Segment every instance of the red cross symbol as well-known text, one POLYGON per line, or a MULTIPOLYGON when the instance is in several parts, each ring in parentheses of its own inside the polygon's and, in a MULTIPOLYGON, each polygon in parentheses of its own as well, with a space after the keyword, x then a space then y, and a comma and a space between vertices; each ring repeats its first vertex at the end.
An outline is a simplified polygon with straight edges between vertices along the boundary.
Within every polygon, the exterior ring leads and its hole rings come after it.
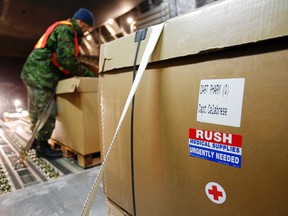
POLYGON ((217 201, 219 200, 219 197, 223 197, 223 193, 220 191, 218 191, 217 186, 213 185, 212 184, 212 189, 208 189, 208 193, 212 195, 213 195, 214 200, 218 200, 217 201))
POLYGON ((222 186, 215 182, 209 182, 205 187, 205 191, 208 198, 213 202, 217 204, 221 204, 225 202, 226 198, 226 193, 222 186))

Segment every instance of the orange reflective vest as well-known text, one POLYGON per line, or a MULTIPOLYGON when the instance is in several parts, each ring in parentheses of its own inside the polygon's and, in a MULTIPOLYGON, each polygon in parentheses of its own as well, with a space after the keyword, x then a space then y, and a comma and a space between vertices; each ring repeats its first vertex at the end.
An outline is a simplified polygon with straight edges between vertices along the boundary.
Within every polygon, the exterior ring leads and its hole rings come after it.
MULTIPOLYGON (((74 36, 75 50, 75 56, 77 57, 79 53, 79 46, 77 34, 75 29, 74 28, 72 23, 68 21, 59 21, 57 22, 56 22, 50 26, 48 28, 44 34, 41 37, 36 44, 34 48, 35 49, 41 48, 45 48, 46 45, 49 37, 50 35, 56 27, 56 26, 61 25, 66 25, 71 26, 74 32, 74 36)), ((54 65, 66 75, 70 73, 69 71, 61 66, 56 59, 56 52, 54 52, 51 59, 54 65)))

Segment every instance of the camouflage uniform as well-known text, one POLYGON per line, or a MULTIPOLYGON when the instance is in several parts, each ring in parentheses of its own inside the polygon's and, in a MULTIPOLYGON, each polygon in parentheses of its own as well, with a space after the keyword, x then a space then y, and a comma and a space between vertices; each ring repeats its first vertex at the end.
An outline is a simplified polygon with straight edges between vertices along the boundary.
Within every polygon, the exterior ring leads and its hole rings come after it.
MULTIPOLYGON (((31 131, 33 131, 36 125, 38 119, 42 114, 45 110, 51 97, 54 96, 54 91, 49 91, 31 87, 27 85, 28 103, 29 109, 29 113, 31 120, 31 128, 30 126, 31 131)), ((52 100, 53 106, 53 108, 51 113, 45 124, 42 128, 36 135, 36 139, 44 141, 49 139, 53 130, 55 126, 56 109, 56 105, 54 100, 52 100)))
MULTIPOLYGON (((27 89, 29 109, 29 113, 31 117, 31 129, 33 130, 38 119, 44 111, 50 98, 54 93, 56 87, 59 80, 66 78, 68 77, 54 65, 51 60, 53 52, 56 52, 57 56, 57 60, 63 68, 67 69, 71 73, 67 76, 88 76, 90 77, 97 76, 78 61, 75 54, 74 32, 71 26, 65 25, 58 25, 50 35, 45 48, 39 49, 34 49, 27 59, 24 66, 21 74, 21 78, 26 85, 27 89)), ((55 125, 56 107, 55 107, 46 123, 36 136, 36 139, 41 140, 48 140, 50 137, 55 125)), ((73 25, 77 33, 79 44, 80 44, 83 34, 75 19, 71 19, 70 21, 73 25)))

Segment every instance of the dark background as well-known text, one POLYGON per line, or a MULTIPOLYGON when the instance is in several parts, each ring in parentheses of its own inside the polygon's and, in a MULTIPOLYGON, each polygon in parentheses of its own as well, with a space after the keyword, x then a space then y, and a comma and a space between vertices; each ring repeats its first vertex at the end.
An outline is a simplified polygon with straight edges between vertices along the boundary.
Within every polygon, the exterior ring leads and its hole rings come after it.
POLYGON ((25 62, 25 58, 18 57, 14 57, 0 56, 0 112, 1 118, 5 111, 9 111, 14 112, 15 109, 14 102, 18 98, 21 102, 21 106, 23 109, 27 109, 27 98, 26 89, 20 77, 21 70, 25 62))

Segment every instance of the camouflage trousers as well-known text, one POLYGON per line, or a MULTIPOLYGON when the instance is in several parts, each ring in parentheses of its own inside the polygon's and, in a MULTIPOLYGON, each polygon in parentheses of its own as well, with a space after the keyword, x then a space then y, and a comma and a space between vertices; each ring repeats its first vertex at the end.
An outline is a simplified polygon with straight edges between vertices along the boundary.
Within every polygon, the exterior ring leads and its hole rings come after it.
MULTIPOLYGON (((36 125, 38 120, 42 117, 43 111, 44 113, 46 109, 49 104, 50 98, 54 95, 54 91, 49 91, 36 88, 30 86, 26 86, 27 90, 28 98, 28 103, 29 113, 31 120, 31 128, 30 126, 31 131, 33 131, 36 125)), ((56 114, 56 104, 54 98, 52 101, 53 105, 53 109, 45 124, 44 125, 36 135, 35 139, 42 141, 46 141, 50 138, 52 133, 55 126, 56 114)))

